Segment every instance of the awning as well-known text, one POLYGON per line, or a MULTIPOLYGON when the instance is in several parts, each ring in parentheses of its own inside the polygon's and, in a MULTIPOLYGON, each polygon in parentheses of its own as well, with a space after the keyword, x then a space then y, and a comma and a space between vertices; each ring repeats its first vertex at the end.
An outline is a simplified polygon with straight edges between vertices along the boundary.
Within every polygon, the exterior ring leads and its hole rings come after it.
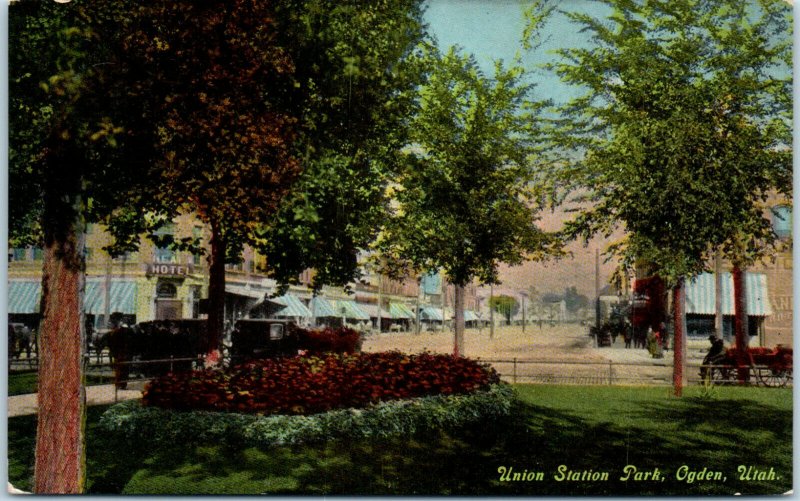
MULTIPOLYGON (((357 303, 360 308, 372 318, 378 318, 378 308, 377 304, 369 304, 357 303)), ((381 319, 389 319, 393 318, 390 312, 382 308, 381 309, 381 319)))
POLYGON ((240 285, 225 284, 225 293, 260 300, 264 300, 266 291, 254 289, 240 285))
POLYGON ((335 312, 334 307, 331 302, 321 297, 313 297, 310 301, 309 305, 309 309, 314 317, 340 317, 335 312))
POLYGON ((39 313, 40 307, 41 283, 39 280, 30 280, 22 281, 17 280, 8 282, 8 313, 18 314, 29 313, 39 313))
POLYGON ((424 306, 420 308, 420 320, 424 320, 443 321, 442 312, 442 308, 437 308, 430 306, 424 306))
MULTIPOLYGON (((473 310, 464 310, 464 321, 466 322, 479 320, 479 319, 473 310)), ((455 311, 451 311, 449 308, 446 310, 451 319, 455 319, 455 311)))
MULTIPOLYGON (((126 314, 136 314, 137 283, 133 280, 114 280, 112 279, 110 283, 110 306, 107 311, 110 313, 118 312, 126 314)), ((85 290, 84 303, 84 311, 88 314, 104 314, 106 310, 105 305, 105 279, 87 281, 85 290)))
POLYGON ((285 307, 273 315, 276 317, 311 317, 311 311, 295 296, 291 294, 286 294, 286 295, 271 299, 270 301, 283 305, 285 307))
POLYGON ((415 314, 405 304, 399 303, 390 303, 390 312, 393 319, 415 319, 415 314))
POLYGON ((355 301, 349 300, 338 300, 334 302, 335 313, 338 318, 343 316, 348 319, 365 320, 370 320, 370 316, 364 311, 359 306, 355 301))
MULTIPOLYGON (((705 273, 686 283, 686 314, 715 315, 715 278, 713 274, 705 273)), ((749 316, 766 316, 772 314, 768 298, 767 275, 758 273, 745 273, 747 311, 749 316)), ((722 273, 721 287, 722 297, 722 315, 734 315, 734 296, 732 275, 728 273, 722 273)))

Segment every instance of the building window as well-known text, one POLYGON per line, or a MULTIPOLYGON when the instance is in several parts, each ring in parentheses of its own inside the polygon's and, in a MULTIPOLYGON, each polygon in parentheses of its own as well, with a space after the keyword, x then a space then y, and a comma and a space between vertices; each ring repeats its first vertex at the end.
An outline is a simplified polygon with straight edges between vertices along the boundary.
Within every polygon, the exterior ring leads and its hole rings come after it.
POLYGON ((174 283, 165 282, 161 282, 157 284, 157 289, 156 293, 158 298, 163 298, 172 299, 177 297, 177 288, 174 283))
MULTIPOLYGON (((158 263, 177 263, 177 258, 176 253, 168 247, 157 246, 154 250, 154 260, 158 263)), ((175 227, 174 223, 166 223, 153 234, 159 237, 174 236, 175 231, 175 227)))
POLYGON ((27 248, 13 248, 10 254, 11 261, 23 261, 27 259, 27 248))
POLYGON ((779 238, 787 238, 791 236, 792 222, 792 211, 791 207, 784 205, 780 205, 772 208, 772 222, 774 231, 779 238))
POLYGON ((38 261, 43 260, 43 249, 40 247, 34 247, 33 250, 33 260, 38 261))

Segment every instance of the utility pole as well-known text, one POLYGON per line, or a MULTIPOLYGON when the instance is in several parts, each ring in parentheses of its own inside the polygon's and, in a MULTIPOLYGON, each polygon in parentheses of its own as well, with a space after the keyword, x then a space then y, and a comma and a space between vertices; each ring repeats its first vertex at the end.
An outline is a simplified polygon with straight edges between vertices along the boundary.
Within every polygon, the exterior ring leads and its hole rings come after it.
POLYGON ((489 311, 490 315, 490 339, 493 339, 494 335, 494 307, 492 299, 493 299, 493 285, 490 285, 489 311))
POLYGON ((521 294, 522 304, 522 332, 524 335, 525 331, 526 318, 525 313, 525 293, 521 294))
POLYGON ((599 248, 595 248, 595 280, 596 302, 596 328, 599 329, 600 327, 600 318, 601 314, 600 301, 600 291, 599 252, 599 248))
POLYGON ((382 304, 382 274, 378 273, 378 284, 377 307, 377 326, 379 335, 382 331, 382 310, 381 312, 382 304))

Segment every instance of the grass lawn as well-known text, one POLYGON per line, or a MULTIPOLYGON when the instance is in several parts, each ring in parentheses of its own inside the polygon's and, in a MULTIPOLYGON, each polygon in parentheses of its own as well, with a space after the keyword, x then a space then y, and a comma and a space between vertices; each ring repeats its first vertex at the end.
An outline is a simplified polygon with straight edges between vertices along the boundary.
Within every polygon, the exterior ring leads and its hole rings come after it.
MULTIPOLYGON (((161 494, 431 494, 492 495, 715 494, 755 494, 782 493, 792 488, 792 392, 788 389, 720 387, 708 393, 700 387, 689 388, 682 399, 673 398, 665 387, 629 387, 516 385, 520 401, 512 417, 493 429, 475 428, 452 433, 435 432, 408 438, 367 440, 269 449, 227 447, 223 444, 149 444, 145 435, 135 445, 101 434, 95 425, 105 407, 89 408, 87 428, 88 491, 94 493, 161 494), (560 465, 577 475, 588 470, 602 477, 607 471, 609 480, 557 480, 560 465), (621 481, 626 465, 635 465, 639 473, 658 471, 657 480, 621 481), (519 473, 542 473, 543 480, 500 481, 500 467, 519 473), (740 480, 737 468, 751 466, 767 475, 772 467, 775 479, 740 480), (698 472, 719 472, 724 480, 698 480, 698 472)), ((30 486, 36 417, 9 418, 9 473, 12 484, 27 490, 30 486)))
MULTIPOLYGON (((15 371, 8 374, 8 396, 33 393, 37 393, 38 375, 36 370, 26 370, 24 371, 15 371)), ((86 380, 89 385, 109 384, 113 382, 113 376, 93 375, 87 375, 86 380)))

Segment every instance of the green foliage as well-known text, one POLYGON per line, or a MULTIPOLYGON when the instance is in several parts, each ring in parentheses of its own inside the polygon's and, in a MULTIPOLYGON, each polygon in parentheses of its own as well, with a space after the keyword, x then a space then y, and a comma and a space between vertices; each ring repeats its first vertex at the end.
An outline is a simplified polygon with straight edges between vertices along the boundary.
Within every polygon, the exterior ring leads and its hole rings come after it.
POLYGON ((270 273, 280 282, 292 283, 305 268, 315 269, 314 286, 325 284, 342 285, 358 277, 357 253, 374 239, 386 211, 385 188, 396 169, 400 149, 407 144, 407 121, 412 112, 414 90, 425 68, 415 56, 416 47, 426 36, 421 18, 422 2, 418 0, 363 2, 338 2, 334 5, 316 0, 296 0, 283 7, 292 27, 283 34, 296 62, 295 79, 303 90, 303 101, 297 106, 304 111, 298 148, 302 151, 303 173, 274 218, 259 228, 258 249, 266 255, 270 273))
POLYGON ((419 270, 441 269, 452 284, 463 286, 476 278, 485 283, 496 283, 498 263, 518 264, 527 258, 541 258, 557 251, 559 242, 536 227, 536 211, 541 200, 543 172, 531 166, 542 159, 537 155, 537 142, 540 138, 537 117, 542 104, 528 101, 531 87, 523 82, 524 74, 520 67, 507 68, 500 62, 496 63, 494 78, 485 77, 473 57, 463 55, 455 48, 444 54, 432 52, 427 55, 432 71, 419 91, 418 110, 410 121, 410 145, 406 152, 406 165, 390 189, 393 200, 392 215, 379 239, 377 246, 396 268, 410 267, 419 270))
POLYGON ((489 301, 489 307, 500 313, 506 317, 507 322, 510 322, 512 317, 516 315, 520 308, 520 305, 514 297, 505 295, 500 295, 496 296, 492 296, 489 301))
POLYGON ((306 416, 294 416, 284 415, 266 416, 201 411, 183 412, 143 406, 137 401, 123 402, 112 407, 101 417, 100 426, 107 432, 123 436, 130 440, 138 440, 144 435, 157 444, 184 443, 206 443, 221 442, 231 444, 269 446, 326 441, 332 439, 353 439, 369 437, 383 437, 414 434, 418 431, 440 428, 450 429, 473 423, 500 418, 509 414, 514 397, 514 390, 509 385, 495 384, 487 390, 464 395, 448 396, 433 396, 407 400, 382 402, 364 409, 344 409, 306 416))
POLYGON ((791 193, 790 130, 791 117, 789 69, 791 40, 790 7, 779 1, 749 2, 693 0, 636 3, 623 0, 607 0, 612 12, 605 21, 574 13, 569 16, 592 35, 592 48, 561 50, 566 62, 553 66, 565 82, 584 87, 587 93, 561 109, 565 120, 558 139, 564 147, 582 152, 580 161, 565 163, 560 176, 567 185, 579 190, 583 211, 565 227, 570 237, 611 234, 618 225, 627 232, 627 239, 609 248, 631 266, 637 258, 654 263, 668 284, 701 271, 716 247, 736 262, 751 262, 775 242, 768 219, 763 216, 764 202, 771 191, 791 193))
POLYGON ((581 309, 589 306, 589 298, 582 294, 578 294, 576 286, 565 288, 564 298, 567 310, 571 312, 576 312, 581 309))

